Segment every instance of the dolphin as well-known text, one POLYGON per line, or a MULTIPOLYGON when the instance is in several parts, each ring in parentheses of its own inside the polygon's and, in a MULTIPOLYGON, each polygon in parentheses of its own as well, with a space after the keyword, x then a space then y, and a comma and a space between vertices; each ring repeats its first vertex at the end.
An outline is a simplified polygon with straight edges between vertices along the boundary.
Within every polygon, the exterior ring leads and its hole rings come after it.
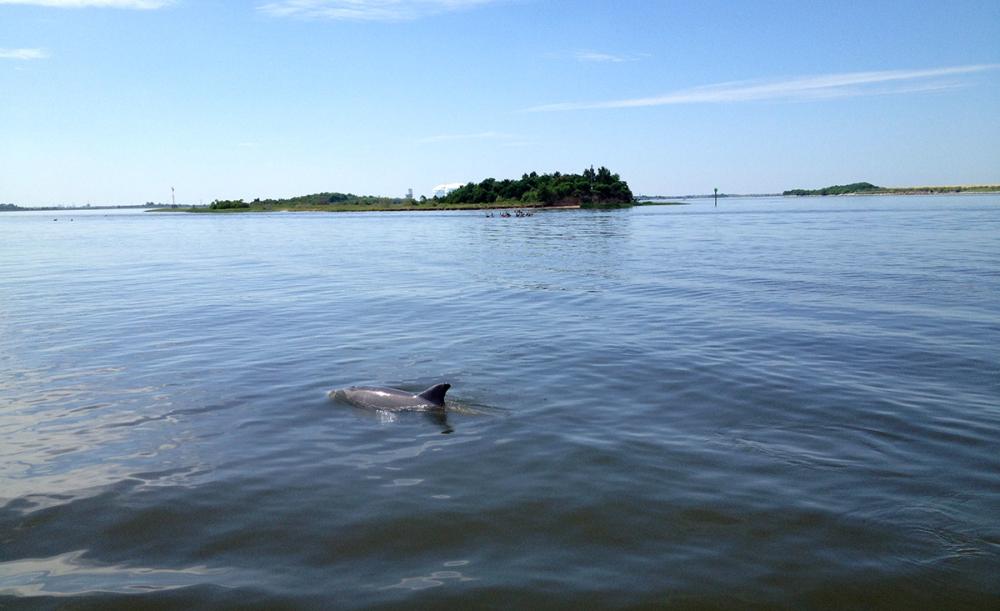
POLYGON ((451 388, 450 384, 444 383, 435 385, 418 394, 414 394, 403 390, 385 387, 352 386, 347 388, 331 390, 328 394, 329 398, 345 402, 358 407, 392 412, 407 411, 436 412, 443 412, 446 408, 444 400, 446 392, 451 388))

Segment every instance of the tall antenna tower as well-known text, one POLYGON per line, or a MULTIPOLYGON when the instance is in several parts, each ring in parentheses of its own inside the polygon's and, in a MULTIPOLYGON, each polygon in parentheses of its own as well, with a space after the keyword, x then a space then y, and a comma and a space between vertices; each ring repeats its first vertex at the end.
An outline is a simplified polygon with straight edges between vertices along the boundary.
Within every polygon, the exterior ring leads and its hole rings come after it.
POLYGON ((176 207, 175 195, 175 191, 174 187, 171 187, 171 191, 172 207, 176 207))

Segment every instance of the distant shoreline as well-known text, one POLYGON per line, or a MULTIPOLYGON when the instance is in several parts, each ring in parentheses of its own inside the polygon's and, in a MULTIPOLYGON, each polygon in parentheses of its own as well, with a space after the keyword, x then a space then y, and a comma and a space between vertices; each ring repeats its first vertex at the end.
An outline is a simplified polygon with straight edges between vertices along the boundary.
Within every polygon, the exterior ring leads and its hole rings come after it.
MULTIPOLYGON (((291 212, 306 211, 329 212, 398 211, 464 210, 488 210, 524 208, 539 209, 579 209, 580 204, 558 205, 549 205, 508 201, 485 204, 450 204, 428 200, 424 203, 394 205, 332 204, 321 206, 285 207, 268 207, 212 210, 207 206, 132 205, 51 206, 29 207, 10 204, 0 205, 0 212, 37 211, 61 212, 70 211, 139 209, 151 212, 234 213, 257 212, 291 212)), ((782 198, 868 196, 996 195, 1000 193, 1000 185, 956 185, 950 186, 907 187, 887 187, 866 191, 838 194, 821 194, 785 195, 781 193, 743 194, 718 193, 718 199, 747 198, 782 198)), ((715 194, 690 194, 686 195, 637 195, 633 206, 652 205, 685 205, 682 200, 713 199, 715 194)), ((629 207, 628 203, 618 207, 629 207)))
MULTIPOLYGON (((581 204, 564 204, 546 205, 534 203, 508 202, 484 204, 453 204, 428 202, 427 204, 401 205, 390 205, 334 204, 323 206, 284 207, 280 206, 220 209, 212 209, 207 206, 126 206, 54 207, 20 207, 0 209, 0 212, 69 212, 130 209, 151 212, 210 214, 231 214, 271 212, 399 212, 442 211, 485 211, 511 209, 552 210, 573 210, 582 208, 581 204)), ((674 201, 656 201, 640 200, 633 203, 594 207, 593 209, 607 209, 650 206, 690 205, 684 202, 674 201)))
POLYGON ((451 204, 429 201, 423 204, 340 204, 297 206, 253 206, 242 208, 232 208, 212 209, 207 206, 151 209, 150 212, 178 212, 202 214, 235 214, 261 212, 389 212, 487 210, 518 209, 551 209, 555 210, 566 209, 580 209, 580 204, 562 205, 544 205, 533 203, 510 202, 483 204, 451 204))
MULTIPOLYGON (((530 203, 510 202, 506 203, 474 204, 452 204, 438 203, 431 205, 426 204, 408 205, 356 205, 358 204, 299 207, 263 207, 212 209, 207 207, 159 208, 147 210, 149 212, 162 212, 208 214, 234 214, 280 212, 398 212, 463 211, 489 211, 509 209, 554 210, 574 210, 584 208, 579 204, 545 205, 530 203)), ((590 207, 593 209, 613 209, 648 206, 690 205, 683 202, 671 201, 638 201, 631 204, 626 204, 590 207)))
POLYGON ((138 205, 101 205, 95 206, 91 205, 79 206, 50 206, 28 207, 19 206, 11 204, 0 205, 0 212, 35 211, 50 211, 54 212, 65 211, 109 210, 132 209, 143 210, 163 207, 162 205, 158 206, 152 206, 144 204, 138 205))
MULTIPOLYGON (((872 195, 975 195, 1000 194, 1000 185, 955 185, 950 186, 894 187, 884 187, 872 190, 838 194, 805 194, 801 195, 793 194, 771 193, 731 194, 718 193, 718 198, 755 198, 778 197, 792 198, 805 197, 830 197, 872 195)), ((639 199, 712 199, 716 195, 709 194, 669 195, 639 195, 639 199)))
POLYGON ((937 186, 895 187, 878 186, 868 182, 858 182, 844 185, 833 185, 817 189, 805 189, 799 188, 783 191, 782 196, 806 196, 817 195, 821 196, 838 195, 942 195, 972 193, 994 193, 1000 191, 1000 185, 959 185, 937 186))

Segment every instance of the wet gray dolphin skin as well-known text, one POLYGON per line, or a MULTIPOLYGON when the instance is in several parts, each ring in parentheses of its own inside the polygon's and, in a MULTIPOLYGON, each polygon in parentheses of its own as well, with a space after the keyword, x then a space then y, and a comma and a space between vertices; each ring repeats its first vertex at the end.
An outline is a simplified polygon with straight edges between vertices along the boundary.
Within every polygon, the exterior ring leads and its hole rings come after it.
POLYGON ((328 396, 332 399, 342 401, 362 408, 396 412, 401 411, 445 411, 444 401, 446 393, 452 385, 444 383, 435 385, 418 394, 414 394, 403 390, 385 387, 351 387, 329 391, 328 396))

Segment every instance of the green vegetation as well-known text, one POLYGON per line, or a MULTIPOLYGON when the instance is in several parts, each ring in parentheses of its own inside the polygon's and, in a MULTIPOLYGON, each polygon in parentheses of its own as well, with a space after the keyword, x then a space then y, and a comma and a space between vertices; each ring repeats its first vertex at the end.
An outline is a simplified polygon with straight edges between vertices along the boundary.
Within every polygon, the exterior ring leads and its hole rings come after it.
POLYGON ((210 204, 209 208, 212 210, 241 209, 249 209, 251 205, 240 200, 216 200, 210 204))
POLYGON ((539 207, 541 204, 526 204, 519 201, 502 201, 486 204, 452 203, 431 199, 416 200, 401 198, 386 198, 369 196, 357 197, 334 203, 327 202, 329 194, 315 194, 288 199, 270 200, 256 200, 248 203, 240 200, 212 202, 218 205, 170 208, 158 208, 150 212, 225 213, 287 211, 302 212, 310 211, 331 212, 398 211, 443 210, 490 209, 502 207, 539 207))
POLYGON ((558 172, 540 175, 535 172, 525 174, 518 180, 488 178, 479 183, 469 183, 435 200, 453 204, 481 204, 514 203, 550 206, 562 205, 567 206, 577 205, 584 207, 628 206, 633 204, 633 195, 627 184, 604 166, 595 171, 592 166, 581 174, 562 174, 558 172))
POLYGON ((252 206, 273 207, 284 209, 314 209, 321 210, 328 206, 337 205, 380 206, 403 205, 414 201, 404 198, 392 198, 373 196, 361 196, 350 193, 330 192, 300 196, 284 199, 267 199, 263 200, 257 199, 252 202, 252 206))
POLYGON ((288 209, 303 210, 325 210, 332 206, 346 205, 351 206, 386 206, 406 204, 413 201, 400 198, 389 198, 370 196, 360 196, 348 193, 330 192, 325 192, 284 199, 256 199, 249 203, 239 200, 217 200, 208 207, 212 210, 224 210, 233 209, 256 210, 288 209))
POLYGON ((910 195, 944 194, 955 193, 995 193, 1000 192, 1000 185, 957 185, 953 186, 933 186, 915 187, 883 188, 876 192, 877 194, 910 195))
POLYGON ((240 200, 217 200, 207 207, 165 208, 158 210, 206 213, 284 211, 384 211, 517 208, 556 206, 609 207, 634 205, 633 196, 627 184, 605 167, 596 170, 592 167, 579 174, 524 174, 520 180, 498 180, 490 178, 478 183, 469 183, 442 197, 413 199, 355 195, 350 193, 327 192, 284 199, 256 199, 251 202, 240 200))
POLYGON ((808 195, 839 195, 854 194, 877 195, 916 195, 962 193, 995 193, 1000 192, 1000 185, 970 185, 948 186, 904 187, 879 187, 866 182, 860 182, 847 185, 837 185, 815 190, 796 189, 784 191, 783 195, 803 196, 808 195))
POLYGON ((427 207, 412 199, 369 196, 360 196, 348 193, 326 192, 283 199, 254 199, 251 203, 240 200, 216 200, 208 206, 194 207, 162 208, 155 211, 171 211, 186 212, 209 213, 286 211, 374 211, 423 209, 427 207))
POLYGON ((783 195, 805 196, 808 195, 819 195, 823 196, 830 195, 839 195, 863 193, 868 193, 881 190, 882 188, 867 182, 860 182, 846 185, 835 185, 815 190, 796 189, 784 191, 783 195))

